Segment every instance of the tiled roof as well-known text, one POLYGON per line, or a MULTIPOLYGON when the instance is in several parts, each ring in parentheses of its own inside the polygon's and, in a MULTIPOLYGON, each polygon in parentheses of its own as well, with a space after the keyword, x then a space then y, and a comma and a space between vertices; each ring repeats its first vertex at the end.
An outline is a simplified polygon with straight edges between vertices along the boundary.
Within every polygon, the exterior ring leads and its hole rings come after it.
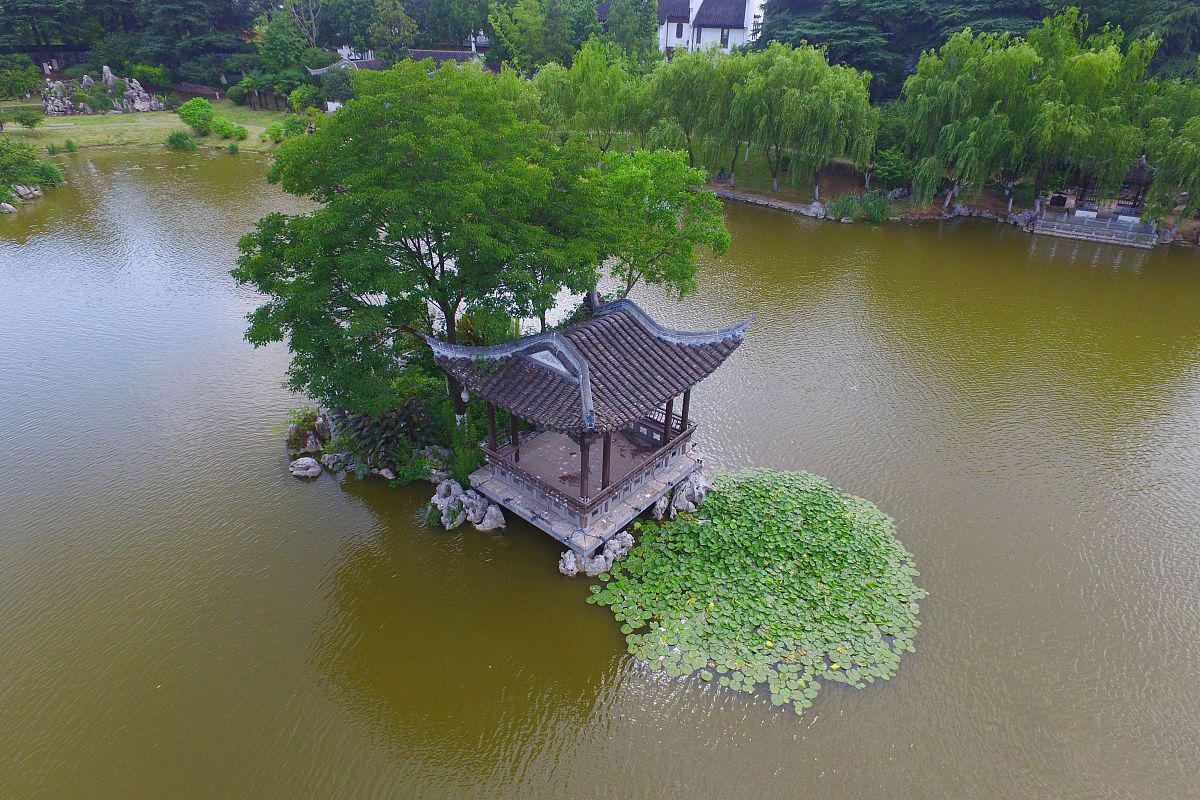
POLYGON ((693 21, 693 27, 741 29, 745 27, 746 0, 704 0, 693 21))
POLYGON ((564 330, 529 336, 505 345, 489 347, 458 347, 429 339, 437 363, 461 382, 467 389, 519 417, 549 429, 571 433, 617 430, 658 408, 714 372, 740 344, 752 319, 732 328, 705 333, 685 333, 662 328, 630 300, 622 300, 599 307, 591 317, 564 330))

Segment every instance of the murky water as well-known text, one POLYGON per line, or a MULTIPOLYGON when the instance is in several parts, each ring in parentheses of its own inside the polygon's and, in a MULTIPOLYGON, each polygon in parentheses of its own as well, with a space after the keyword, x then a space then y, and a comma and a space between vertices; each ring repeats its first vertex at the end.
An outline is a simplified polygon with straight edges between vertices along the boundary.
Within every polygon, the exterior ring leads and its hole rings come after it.
POLYGON ((66 187, 0 224, 0 798, 697 797, 1115 798, 1200 796, 1200 340, 1200 252, 1184 249, 1149 253, 1037 238, 984 222, 922 227, 829 225, 737 205, 728 209, 734 247, 726 258, 705 264, 700 297, 681 305, 647 292, 640 297, 660 319, 681 327, 704 328, 759 314, 746 345, 693 399, 703 447, 721 464, 811 469, 894 514, 930 593, 917 646, 894 681, 859 692, 828 688, 802 719, 716 686, 657 678, 630 661, 608 611, 584 604, 587 582, 560 578, 549 538, 515 523, 503 537, 423 529, 418 520, 428 489, 390 490, 376 483, 289 478, 276 426, 295 402, 281 387, 285 349, 253 350, 242 341, 243 316, 256 302, 228 278, 238 236, 265 212, 294 205, 262 183, 263 163, 246 157, 120 151, 73 155, 66 187))

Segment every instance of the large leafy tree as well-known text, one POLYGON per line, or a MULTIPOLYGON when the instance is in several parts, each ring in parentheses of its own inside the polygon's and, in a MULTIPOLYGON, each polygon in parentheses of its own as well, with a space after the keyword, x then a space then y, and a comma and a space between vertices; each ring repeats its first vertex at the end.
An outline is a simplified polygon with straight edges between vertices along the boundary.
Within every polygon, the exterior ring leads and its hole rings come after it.
POLYGON ((608 196, 607 211, 613 232, 611 271, 620 282, 623 298, 641 282, 664 286, 682 297, 696 289, 696 248, 703 245, 720 254, 728 248, 730 239, 724 223, 721 201, 703 187, 707 178, 704 171, 690 167, 680 152, 666 149, 613 154, 606 165, 605 190, 608 196))
POLYGON ((518 0, 513 4, 493 2, 489 9, 488 22, 495 35, 498 57, 525 75, 543 65, 553 61, 567 66, 585 41, 599 32, 599 23, 595 3, 584 0, 518 0))
POLYGON ((26 56, 19 54, 0 54, 0 98, 20 98, 30 93, 37 91, 42 84, 41 72, 35 63, 26 56))
POLYGON ((714 83, 719 55, 712 50, 675 53, 672 58, 659 64, 650 75, 652 99, 661 120, 677 134, 687 154, 689 165, 695 166, 699 139, 703 133, 706 120, 710 114, 709 103, 711 89, 714 83))
POLYGON ((658 28, 657 3, 652 0, 612 0, 609 5, 608 13, 604 25, 605 37, 626 53, 638 61, 648 61, 658 54, 656 34, 658 28))
MULTIPOLYGON (((336 407, 375 412, 389 408, 411 333, 431 333, 457 343, 462 313, 486 307, 545 310, 547 282, 577 288, 594 282, 594 270, 608 248, 600 234, 588 235, 587 218, 606 219, 591 210, 599 194, 577 148, 555 147, 537 122, 522 121, 497 87, 495 77, 473 66, 447 66, 430 75, 426 64, 403 62, 393 71, 355 75, 355 98, 312 135, 286 140, 269 175, 288 192, 315 201, 316 210, 300 216, 269 215, 241 243, 242 255, 234 277, 266 294, 269 300, 252 314, 247 338, 256 345, 286 339, 294 355, 289 374, 292 386, 336 407)), ((450 398, 461 411, 460 387, 449 381, 450 398)))

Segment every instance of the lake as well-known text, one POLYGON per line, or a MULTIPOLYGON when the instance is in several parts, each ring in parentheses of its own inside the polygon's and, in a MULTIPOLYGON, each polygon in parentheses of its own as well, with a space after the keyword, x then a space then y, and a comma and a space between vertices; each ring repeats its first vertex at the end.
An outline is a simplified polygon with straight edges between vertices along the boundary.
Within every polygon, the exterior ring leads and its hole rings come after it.
POLYGON ((553 540, 513 517, 503 537, 428 529, 421 521, 431 485, 392 490, 379 481, 291 478, 279 428, 299 400, 283 388, 286 348, 252 349, 241 337, 256 296, 230 279, 237 239, 263 214, 297 205, 264 182, 265 162, 244 154, 85 150, 62 161, 70 184, 0 221, 0 796, 16 798, 721 797, 1104 798, 1200 796, 1200 323, 1200 252, 1186 247, 1143 251, 1033 236, 975 219, 915 226, 824 223, 750 206, 729 205, 730 253, 703 261, 699 294, 681 303, 650 290, 635 295, 659 321, 680 328, 707 329, 759 314, 742 349, 692 396, 699 443, 716 464, 811 470, 891 513, 928 589, 915 655, 906 655, 895 680, 859 691, 831 685, 802 717, 697 680, 668 680, 631 660, 610 611, 584 603, 590 581, 559 576, 553 540))

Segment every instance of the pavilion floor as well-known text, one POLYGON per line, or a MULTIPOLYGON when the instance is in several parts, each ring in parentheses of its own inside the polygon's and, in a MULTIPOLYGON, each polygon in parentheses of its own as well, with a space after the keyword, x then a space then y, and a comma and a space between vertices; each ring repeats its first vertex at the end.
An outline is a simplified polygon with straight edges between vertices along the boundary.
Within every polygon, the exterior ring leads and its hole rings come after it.
MULTIPOLYGON (((580 498, 580 447, 569 437, 558 432, 545 431, 522 440, 519 466, 553 487, 572 496, 580 498)), ((655 450, 657 446, 639 441, 623 432, 613 432, 612 439, 610 469, 610 483, 616 483, 637 467, 655 450)), ((589 493, 593 497, 601 491, 603 447, 601 440, 597 440, 589 447, 589 493)))

